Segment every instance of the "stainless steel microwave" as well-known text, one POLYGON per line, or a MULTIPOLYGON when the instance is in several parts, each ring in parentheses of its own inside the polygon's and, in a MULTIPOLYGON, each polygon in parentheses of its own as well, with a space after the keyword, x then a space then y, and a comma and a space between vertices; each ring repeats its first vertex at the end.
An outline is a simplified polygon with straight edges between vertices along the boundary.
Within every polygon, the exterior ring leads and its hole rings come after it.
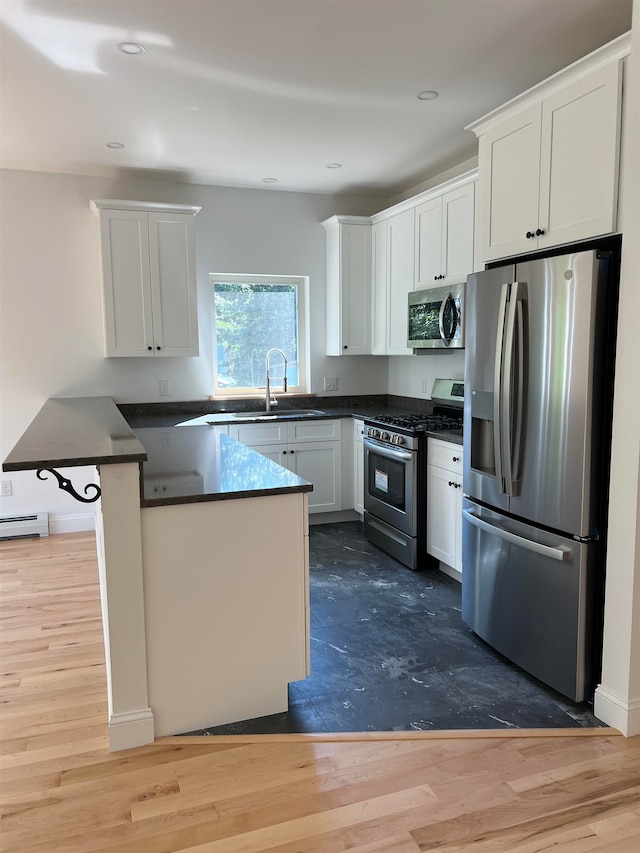
POLYGON ((455 349, 464 347, 464 282, 453 285, 412 292, 408 296, 408 347, 416 349, 455 349))

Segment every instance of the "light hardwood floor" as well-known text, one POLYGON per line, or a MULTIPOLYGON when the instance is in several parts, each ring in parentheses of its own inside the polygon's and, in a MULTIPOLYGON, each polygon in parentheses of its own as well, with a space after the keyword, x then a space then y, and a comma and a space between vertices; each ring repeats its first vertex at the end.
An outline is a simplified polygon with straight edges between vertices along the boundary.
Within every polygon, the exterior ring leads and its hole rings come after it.
POLYGON ((612 731, 582 730, 547 732, 427 733, 344 737, 165 738, 150 746, 113 754, 107 748, 105 671, 93 534, 70 534, 43 539, 0 542, 0 625, 1 681, 0 754, 1 850, 78 853, 101 850, 143 853, 187 850, 200 853, 335 853, 351 849, 360 853, 413 853, 417 851, 511 853, 605 851, 640 851, 640 738, 626 739, 612 731))

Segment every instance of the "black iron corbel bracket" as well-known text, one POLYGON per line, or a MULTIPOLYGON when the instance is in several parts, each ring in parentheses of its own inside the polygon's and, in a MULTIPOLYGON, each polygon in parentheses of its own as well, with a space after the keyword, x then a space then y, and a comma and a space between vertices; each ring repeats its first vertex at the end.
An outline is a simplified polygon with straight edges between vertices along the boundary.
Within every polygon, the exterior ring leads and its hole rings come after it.
POLYGON ((53 469, 38 469, 36 473, 37 478, 41 480, 46 480, 46 476, 40 475, 53 474, 58 481, 59 488, 67 492, 77 500, 84 503, 91 503, 97 501, 101 494, 101 490, 99 486, 95 484, 89 484, 84 487, 85 496, 89 489, 96 489, 96 494, 90 497, 84 497, 76 491, 70 481, 53 469))

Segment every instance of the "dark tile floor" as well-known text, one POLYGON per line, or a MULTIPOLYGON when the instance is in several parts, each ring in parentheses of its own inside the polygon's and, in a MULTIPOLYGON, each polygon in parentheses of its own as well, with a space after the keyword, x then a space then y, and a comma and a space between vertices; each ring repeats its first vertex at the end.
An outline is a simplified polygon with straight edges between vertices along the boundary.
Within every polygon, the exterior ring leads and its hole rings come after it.
POLYGON ((527 675, 475 636, 461 620, 461 588, 458 582, 437 571, 412 572, 364 539, 360 521, 310 527, 311 601, 311 677, 289 685, 289 712, 201 730, 189 734, 232 734, 298 732, 334 732, 599 726, 588 703, 573 704, 527 675))

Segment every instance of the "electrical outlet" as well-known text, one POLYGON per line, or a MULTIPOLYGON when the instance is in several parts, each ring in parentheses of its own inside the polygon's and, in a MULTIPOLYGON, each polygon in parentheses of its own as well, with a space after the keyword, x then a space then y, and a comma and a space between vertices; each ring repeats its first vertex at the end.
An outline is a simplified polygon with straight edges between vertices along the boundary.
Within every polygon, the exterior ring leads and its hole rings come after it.
POLYGON ((159 381, 159 392, 161 396, 169 396, 171 392, 170 391, 170 381, 167 379, 159 381))
POLYGON ((428 386, 428 381, 426 377, 423 377, 421 381, 421 389, 422 393, 428 393, 428 389, 427 384, 428 386))
POLYGON ((1 493, 3 497, 7 497, 12 496, 12 480, 2 480, 1 483, 1 493))
POLYGON ((336 391, 338 386, 338 382, 337 377, 324 377, 324 391, 336 391))

